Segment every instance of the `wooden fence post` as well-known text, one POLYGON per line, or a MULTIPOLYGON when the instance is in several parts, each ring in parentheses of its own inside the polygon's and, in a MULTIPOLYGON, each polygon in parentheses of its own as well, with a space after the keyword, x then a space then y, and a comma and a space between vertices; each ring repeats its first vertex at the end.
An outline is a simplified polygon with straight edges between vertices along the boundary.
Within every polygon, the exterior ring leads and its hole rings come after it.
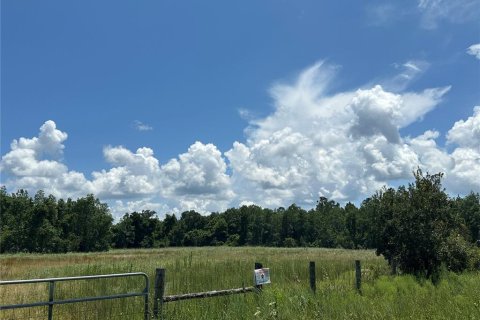
POLYGON ((361 265, 360 260, 355 260, 355 268, 356 284, 356 288, 360 293, 361 291, 361 265))
POLYGON ((165 269, 163 268, 158 268, 157 267, 155 276, 154 293, 154 311, 153 309, 154 317, 155 319, 159 319, 159 313, 160 315, 160 319, 163 319, 163 300, 165 288, 165 269))
POLYGON ((48 320, 52 320, 53 318, 53 311, 54 303, 53 305, 54 297, 55 283, 54 281, 50 281, 49 284, 49 302, 50 304, 48 306, 48 320))
POLYGON ((309 264, 309 273, 310 283, 310 287, 314 294, 316 293, 316 278, 315 267, 315 263, 314 261, 310 261, 309 264))
MULTIPOLYGON (((262 263, 256 262, 255 263, 254 268, 255 270, 260 269, 264 268, 263 267, 262 263)), ((255 288, 260 291, 262 290, 262 285, 256 285, 255 283, 255 288)))

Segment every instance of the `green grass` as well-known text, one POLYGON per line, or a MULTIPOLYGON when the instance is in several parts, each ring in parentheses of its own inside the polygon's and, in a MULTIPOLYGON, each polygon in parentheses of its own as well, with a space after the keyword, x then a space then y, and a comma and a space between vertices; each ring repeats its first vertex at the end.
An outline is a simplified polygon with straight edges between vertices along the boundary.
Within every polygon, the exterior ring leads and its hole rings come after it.
MULTIPOLYGON (((149 275, 153 290, 155 268, 166 268, 166 295, 248 286, 252 285, 254 262, 260 262, 271 270, 272 285, 265 285, 262 294, 246 294, 175 302, 164 304, 165 319, 480 319, 480 276, 479 272, 459 275, 447 273, 436 287, 427 281, 420 282, 409 276, 388 276, 388 267, 382 257, 377 257, 373 251, 306 248, 242 248, 217 247, 213 248, 176 248, 143 250, 118 250, 102 253, 51 255, 28 254, 4 255, 0 257, 0 280, 57 277, 130 272, 145 272, 149 275), (354 259, 361 259, 363 271, 362 294, 358 294, 354 287, 354 259), (316 296, 309 290, 308 261, 316 261, 317 287, 316 296)), ((55 306, 57 319, 142 319, 142 298, 63 306, 55 306)), ((58 283, 56 290, 56 299, 125 292, 140 291, 143 285, 142 278, 130 278, 58 283)), ((48 296, 47 285, 0 286, 0 299, 2 304, 46 300, 48 296)), ((16 318, 33 318, 38 315, 45 315, 46 309, 35 308, 14 313, 16 318)), ((11 313, 0 312, 0 319, 13 317, 11 313)))

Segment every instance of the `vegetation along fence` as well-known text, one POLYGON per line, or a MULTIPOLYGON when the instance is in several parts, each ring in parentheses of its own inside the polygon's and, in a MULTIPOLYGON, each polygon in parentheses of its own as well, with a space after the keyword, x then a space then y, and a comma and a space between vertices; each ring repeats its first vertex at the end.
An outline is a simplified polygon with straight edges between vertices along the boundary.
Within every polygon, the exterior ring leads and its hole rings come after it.
MULTIPOLYGON (((166 271, 163 267, 156 269, 154 284, 153 313, 149 309, 149 296, 150 286, 149 277, 143 272, 102 275, 55 278, 23 280, 0 281, 0 290, 8 286, 17 286, 36 285, 26 290, 42 291, 38 285, 43 284, 43 289, 47 294, 43 300, 38 298, 32 302, 18 301, 18 297, 11 297, 16 303, 4 304, 0 305, 0 319, 75 319, 79 318, 86 319, 116 319, 120 318, 131 319, 163 319, 163 305, 174 301, 249 293, 260 293, 264 284, 270 283, 270 269, 264 268, 262 264, 257 262, 254 267, 254 286, 242 287, 238 288, 169 295, 165 295, 166 271), (108 306, 104 304, 92 305, 81 310, 63 310, 63 312, 56 312, 60 305, 69 305, 106 300, 121 300, 117 306, 108 306), (103 290, 97 290, 101 285, 100 280, 106 280, 113 278, 136 278, 137 290, 131 290, 113 283, 103 283, 103 290), (78 283, 69 289, 65 288, 57 297, 56 284, 61 283, 84 281, 94 280, 93 287, 86 291, 78 290, 78 283), (129 308, 125 309, 126 299, 141 298, 142 301, 129 308), (83 297, 64 297, 66 291, 88 294, 83 297), (11 312, 19 309, 28 310, 44 307, 44 312, 40 311, 17 313, 11 312), (144 284, 139 288, 138 278, 144 278, 144 284)), ((362 276, 368 269, 361 270, 360 260, 355 260, 355 269, 349 273, 356 289, 361 293, 361 284, 362 276)), ((317 279, 317 271, 323 272, 316 266, 314 261, 310 261, 308 265, 308 275, 310 288, 314 294, 316 293, 317 279)), ((16 289, 9 291, 13 296, 20 292, 16 289)), ((327 281, 335 281, 334 277, 327 281)), ((322 282, 322 273, 320 277, 322 282)))

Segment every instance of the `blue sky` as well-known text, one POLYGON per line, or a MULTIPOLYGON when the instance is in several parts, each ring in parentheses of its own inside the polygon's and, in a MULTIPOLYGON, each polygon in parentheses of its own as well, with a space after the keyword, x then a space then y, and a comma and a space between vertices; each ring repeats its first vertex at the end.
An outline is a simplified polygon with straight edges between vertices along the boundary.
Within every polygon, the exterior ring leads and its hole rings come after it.
POLYGON ((480 22, 480 1, 467 0, 373 1, 231 1, 6 1, 1 2, 1 182, 12 192, 18 188, 43 189, 60 197, 81 196, 91 191, 110 204, 114 214, 151 207, 160 213, 193 209, 206 212, 250 202, 272 207, 294 203, 309 207, 322 195, 344 202, 361 200, 383 185, 394 185, 410 179, 413 168, 446 172, 445 183, 451 195, 480 190, 480 112, 473 109, 480 104, 480 22))

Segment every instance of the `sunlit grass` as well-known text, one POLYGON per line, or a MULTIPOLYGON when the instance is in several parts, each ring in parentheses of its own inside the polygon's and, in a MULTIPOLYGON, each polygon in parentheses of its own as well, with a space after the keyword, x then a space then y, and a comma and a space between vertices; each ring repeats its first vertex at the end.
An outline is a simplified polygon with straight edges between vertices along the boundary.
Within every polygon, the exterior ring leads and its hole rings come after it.
MULTIPOLYGON (((271 269, 272 285, 265 285, 262 294, 241 294, 232 296, 167 303, 164 307, 165 319, 480 319, 480 275, 476 273, 460 275, 446 274, 441 282, 435 287, 429 281, 420 282, 409 276, 391 277, 386 263, 382 257, 377 257, 373 251, 307 248, 253 248, 210 247, 206 248, 180 248, 129 250, 115 250, 103 253, 74 253, 54 255, 24 254, 0 256, 0 280, 40 278, 132 272, 144 272, 149 275, 153 294, 153 283, 156 268, 166 268, 166 295, 220 289, 234 288, 252 285, 254 262, 260 262, 271 269), (357 258, 361 260, 363 270, 362 295, 355 290, 354 262, 357 258), (309 289, 308 261, 316 261, 317 291, 315 295, 309 289)), ((61 319, 89 319, 85 314, 92 313, 92 318, 105 318, 142 319, 143 303, 141 298, 55 307, 56 312, 61 312, 61 319)), ((55 299, 138 291, 143 288, 142 279, 127 278, 68 282, 57 284, 55 299)), ((48 285, 0 287, 0 297, 2 304, 44 300, 48 297, 48 285)), ((10 316, 0 312, 0 318, 4 319, 10 316)), ((22 313, 17 311, 16 318, 21 318, 22 313)))

